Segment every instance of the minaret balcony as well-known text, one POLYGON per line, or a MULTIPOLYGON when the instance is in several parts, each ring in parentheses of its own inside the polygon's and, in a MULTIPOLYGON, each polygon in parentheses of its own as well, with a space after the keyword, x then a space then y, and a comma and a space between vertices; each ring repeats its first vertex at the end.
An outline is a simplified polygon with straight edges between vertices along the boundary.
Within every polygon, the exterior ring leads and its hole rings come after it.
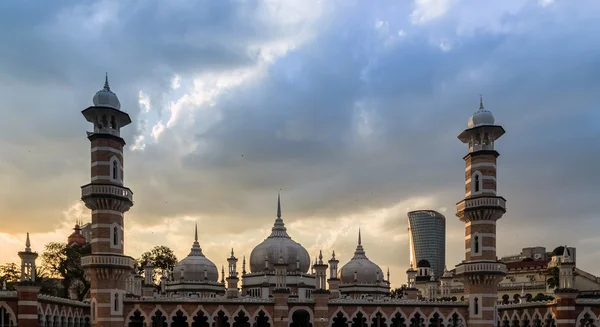
POLYGON ((470 198, 459 201, 456 205, 457 212, 464 212, 465 210, 482 209, 499 209, 505 212, 506 210, 506 201, 503 197, 487 196, 482 197, 470 198))
POLYGON ((459 275, 466 274, 488 273, 497 274, 507 274, 507 268, 505 264, 500 262, 464 262, 456 267, 455 274, 459 275))
POLYGON ((126 256, 114 255, 88 255, 81 258, 81 263, 82 267, 124 267, 132 269, 134 268, 134 259, 130 257, 126 256))
POLYGON ((128 188, 120 186, 115 185, 103 184, 88 184, 83 186, 82 187, 82 199, 90 197, 113 197, 119 199, 123 199, 127 200, 133 204, 133 192, 128 188))

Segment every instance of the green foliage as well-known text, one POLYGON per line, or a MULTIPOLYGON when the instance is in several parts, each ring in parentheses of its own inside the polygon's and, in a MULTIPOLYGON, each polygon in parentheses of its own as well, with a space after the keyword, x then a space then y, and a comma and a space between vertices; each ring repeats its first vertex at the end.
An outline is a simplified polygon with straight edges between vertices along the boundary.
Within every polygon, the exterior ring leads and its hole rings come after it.
POLYGON ((539 293, 541 294, 538 294, 529 301, 533 301, 531 302, 539 301, 549 301, 554 300, 554 297, 552 296, 547 295, 543 294, 539 293))
POLYGON ((74 244, 68 247, 65 243, 51 242, 46 245, 44 251, 41 256, 42 258, 42 265, 41 270, 46 274, 47 278, 62 278, 64 289, 68 292, 69 289, 74 289, 81 301, 89 289, 90 285, 89 281, 85 277, 85 273, 81 266, 81 257, 91 253, 91 244, 80 245, 74 244))
POLYGON ((393 298, 397 298, 399 299, 403 297, 404 295, 405 290, 407 287, 407 285, 406 284, 402 284, 400 288, 396 288, 391 290, 390 295, 393 298))
POLYGON ((12 289, 12 285, 20 280, 21 273, 19 268, 16 263, 7 263, 0 266, 0 287, 5 281, 8 288, 12 289))
POLYGON ((156 280, 167 270, 171 270, 175 265, 178 261, 172 250, 166 246, 155 246, 152 250, 144 253, 141 256, 137 261, 136 269, 143 274, 143 267, 147 261, 155 267, 153 279, 156 280))
POLYGON ((552 289, 556 289, 559 285, 559 268, 557 267, 553 267, 548 270, 548 277, 546 282, 547 282, 548 287, 552 289))

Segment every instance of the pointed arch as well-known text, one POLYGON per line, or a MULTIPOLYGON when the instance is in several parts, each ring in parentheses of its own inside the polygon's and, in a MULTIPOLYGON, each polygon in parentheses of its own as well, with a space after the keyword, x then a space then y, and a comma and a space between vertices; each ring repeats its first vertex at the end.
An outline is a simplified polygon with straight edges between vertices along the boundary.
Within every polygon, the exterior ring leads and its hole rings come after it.
POLYGON ((172 323, 172 319, 176 316, 178 311, 182 311, 183 315, 188 319, 188 323, 191 318, 191 317, 181 305, 182 304, 178 304, 172 311, 168 317, 168 319, 169 325, 171 321, 172 323))
POLYGON ((231 323, 233 317, 229 312, 223 305, 219 305, 217 308, 210 316, 212 320, 211 323, 215 322, 214 321, 214 318, 218 315, 219 311, 223 311, 225 317, 227 317, 231 323))
POLYGON ((520 322, 522 327, 531 327, 531 323, 532 319, 527 309, 525 309, 522 314, 520 318, 520 322), (527 324, 524 323, 527 322, 527 324))
POLYGON ((214 321, 213 319, 213 315, 208 312, 202 305, 198 305, 196 309, 193 311, 191 315, 192 322, 195 316, 197 316, 199 312, 202 312, 204 316, 208 318, 207 321, 211 326, 214 321))
POLYGON ((346 326, 347 326, 351 323, 351 319, 347 312, 340 306, 339 305, 335 311, 334 309, 334 313, 329 317, 329 321, 328 326, 331 327, 333 326, 335 322, 334 319, 338 319, 338 317, 345 318, 346 320, 346 326))
POLYGON ((408 317, 408 321, 410 321, 410 319, 414 318, 415 314, 418 313, 419 313, 421 318, 426 319, 428 316, 423 313, 418 306, 413 311, 408 317))
POLYGON ((512 317, 509 319, 511 326, 521 326, 521 317, 517 314, 516 310, 514 311, 513 312, 512 317), (515 322, 518 322, 518 324, 515 324, 515 322))
POLYGON ((368 319, 371 317, 363 310, 362 306, 358 306, 356 310, 351 314, 352 319, 357 316, 358 313, 361 313, 364 318, 368 319))
POLYGON ((502 316, 502 319, 500 320, 505 320, 505 319, 509 320, 511 319, 510 316, 509 316, 507 311, 505 311, 502 316))
POLYGON ((251 317, 251 321, 255 321, 255 318, 259 316, 260 311, 263 311, 265 316, 269 318, 269 320, 273 326, 273 319, 268 310, 262 305, 258 307, 258 308, 251 317))
MULTIPOLYGON (((454 327, 465 326, 466 322, 465 318, 455 307, 455 309, 451 311, 449 315, 447 316, 446 325, 448 327, 454 327)), ((498 321, 500 321, 499 317, 498 316, 498 321)))
POLYGON ((0 301, 0 308, 4 308, 9 316, 9 320, 11 321, 12 325, 13 326, 17 326, 17 318, 14 312, 7 302, 3 301, 0 301))
POLYGON ((370 322, 373 318, 375 318, 377 313, 381 313, 383 318, 387 318, 385 319, 389 321, 389 317, 388 317, 380 306, 377 306, 369 317, 368 318, 370 322))
MULTIPOLYGON (((166 313, 166 312, 159 303, 154 308, 148 315, 148 317, 153 317, 156 313, 157 311, 161 311, 162 314, 166 317, 170 316, 166 313)), ((141 313, 141 310, 140 311, 141 313)))
POLYGON ((408 317, 406 313, 400 310, 401 308, 402 307, 397 307, 395 311, 389 316, 389 326, 392 327, 406 327, 408 322, 408 317))
POLYGON ((244 312, 244 313, 249 319, 253 317, 245 308, 245 307, 240 305, 231 315, 233 318, 238 316, 240 312, 244 312))
POLYGON ((140 316, 144 317, 145 321, 148 322, 149 317, 145 312, 140 306, 139 304, 135 304, 133 308, 125 315, 126 319, 125 321, 128 322, 130 318, 134 316, 135 312, 138 311, 140 312, 140 316))
POLYGON ((446 321, 447 317, 440 311, 438 307, 434 307, 434 308, 426 319, 428 325, 429 320, 433 318, 434 314, 437 313, 444 323, 446 321))
MULTIPOLYGON (((590 307, 583 307, 585 308, 581 311, 576 320, 576 326, 588 326, 584 323, 586 323, 586 321, 593 321, 594 324, 598 319, 596 315, 593 312, 590 307)), ((589 325, 592 326, 594 325, 589 325)))

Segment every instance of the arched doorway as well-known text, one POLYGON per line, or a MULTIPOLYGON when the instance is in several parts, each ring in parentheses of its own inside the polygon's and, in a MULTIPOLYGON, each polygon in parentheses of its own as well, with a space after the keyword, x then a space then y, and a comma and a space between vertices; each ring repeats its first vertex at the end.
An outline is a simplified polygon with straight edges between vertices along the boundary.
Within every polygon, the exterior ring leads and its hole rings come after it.
POLYGON ((344 316, 342 312, 338 312, 336 316, 333 318, 333 322, 332 327, 347 327, 347 318, 344 316))
POLYGON ((301 309, 296 311, 292 314, 292 321, 290 325, 290 327, 312 327, 312 324, 310 320, 310 313, 305 310, 301 309))
POLYGON ((269 318, 265 313, 263 310, 261 310, 258 315, 259 316, 255 317, 255 322, 253 323, 253 327, 270 327, 269 318))
POLYGON ((138 310, 136 310, 129 320, 130 320, 128 326, 131 327, 144 327, 144 323, 145 317, 140 314, 142 313, 138 310))

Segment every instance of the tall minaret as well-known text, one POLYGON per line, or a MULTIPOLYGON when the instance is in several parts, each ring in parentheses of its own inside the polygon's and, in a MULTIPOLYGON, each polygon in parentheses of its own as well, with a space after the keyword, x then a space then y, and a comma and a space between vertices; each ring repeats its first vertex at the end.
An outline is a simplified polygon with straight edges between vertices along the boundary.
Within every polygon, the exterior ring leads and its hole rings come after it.
POLYGON ((91 225, 91 255, 82 258, 82 265, 91 279, 90 302, 92 326, 123 326, 123 298, 125 294, 126 278, 132 273, 134 260, 130 257, 124 255, 124 213, 128 211, 133 204, 133 196, 131 190, 123 185, 124 170, 123 149, 125 142, 120 134, 120 129, 132 123, 129 115, 122 111, 118 98, 111 90, 106 76, 104 87, 93 98, 93 106, 81 111, 87 121, 93 123, 93 132, 88 132, 87 136, 91 143, 91 183, 82 186, 82 200, 92 212, 91 225))
POLYGON ((29 233, 27 233, 25 246, 25 250, 17 253, 21 259, 21 282, 36 282, 36 266, 35 262, 38 256, 37 252, 31 252, 31 244, 30 240, 29 233))
POLYGON ((464 130, 458 137, 462 142, 468 144, 468 154, 463 158, 466 162, 465 177, 465 198, 457 204, 457 217, 466 224, 465 235, 465 261, 456 266, 456 275, 464 280, 465 298, 469 305, 469 326, 484 326, 493 327, 496 315, 495 311, 498 283, 506 273, 506 266, 496 258, 496 223, 506 211, 505 199, 496 195, 496 162, 499 154, 494 148, 495 141, 501 137, 505 132, 501 126, 495 125, 495 120, 491 112, 485 109, 481 98, 479 109, 472 115, 468 122, 468 129, 464 130))

